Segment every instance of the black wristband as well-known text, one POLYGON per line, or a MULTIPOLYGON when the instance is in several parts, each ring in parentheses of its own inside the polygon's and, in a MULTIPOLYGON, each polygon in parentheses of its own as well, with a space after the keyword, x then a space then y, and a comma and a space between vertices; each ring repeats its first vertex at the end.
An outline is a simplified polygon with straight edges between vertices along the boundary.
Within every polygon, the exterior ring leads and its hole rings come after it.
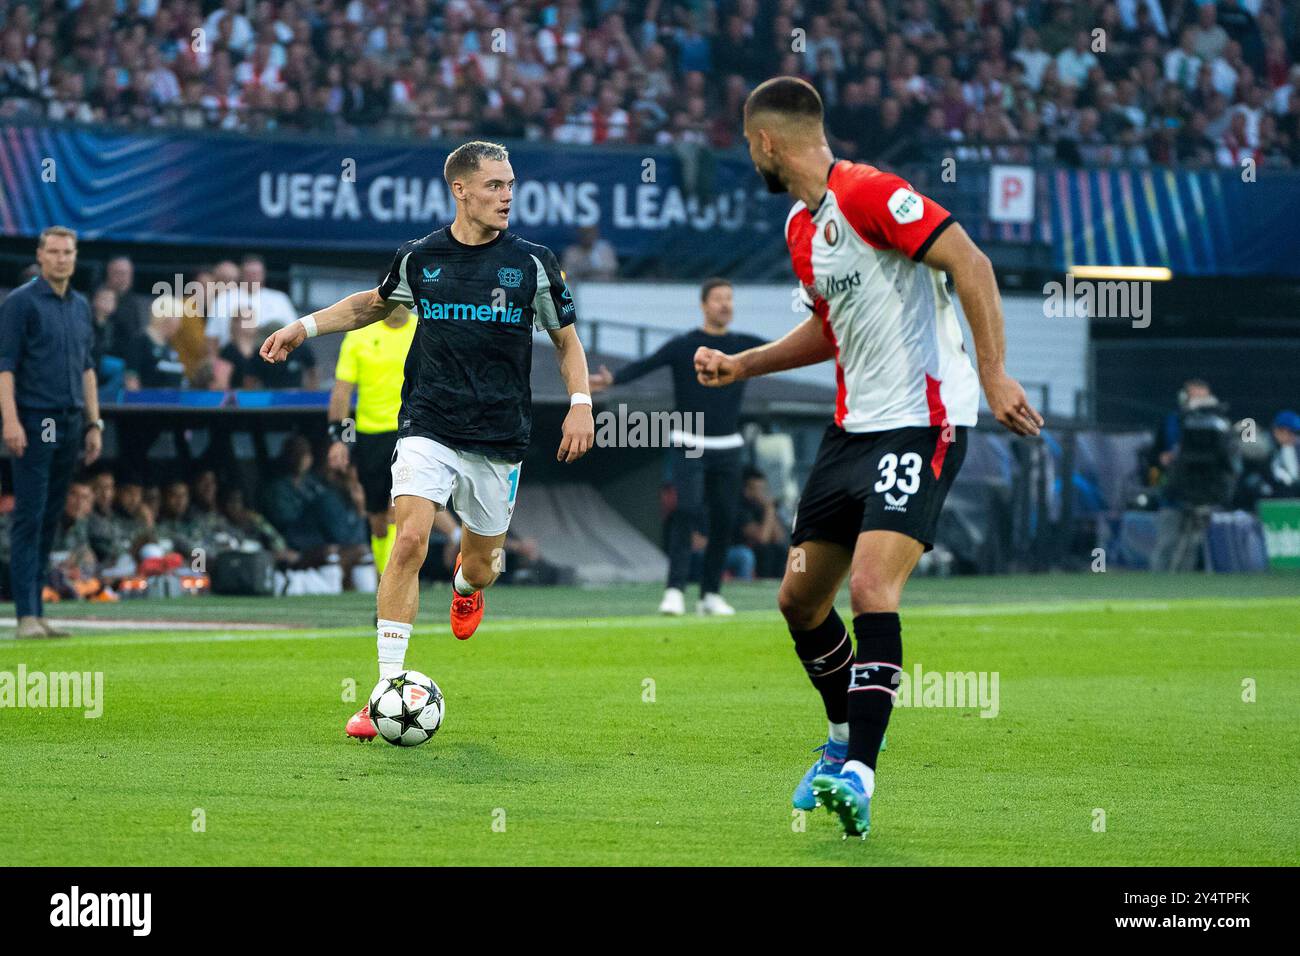
POLYGON ((341 422, 330 422, 328 426, 328 433, 332 442, 343 442, 343 426, 341 422))

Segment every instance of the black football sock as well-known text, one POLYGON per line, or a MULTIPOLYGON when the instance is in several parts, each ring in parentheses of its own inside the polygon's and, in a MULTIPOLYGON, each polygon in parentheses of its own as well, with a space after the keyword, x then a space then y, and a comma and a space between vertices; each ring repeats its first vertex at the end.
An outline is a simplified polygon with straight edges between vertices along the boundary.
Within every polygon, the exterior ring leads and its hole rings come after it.
POLYGON ((832 723, 843 724, 848 720, 847 692, 850 672, 849 664, 852 659, 852 642, 842 621, 833 607, 823 622, 810 630, 791 630, 796 652, 812 683, 822 696, 828 720, 832 723))
POLYGON ((847 708, 850 738, 846 759, 859 761, 874 770, 883 737, 889 721, 902 664, 901 628, 897 612, 874 612, 857 615, 853 620, 857 646, 847 694, 847 708))

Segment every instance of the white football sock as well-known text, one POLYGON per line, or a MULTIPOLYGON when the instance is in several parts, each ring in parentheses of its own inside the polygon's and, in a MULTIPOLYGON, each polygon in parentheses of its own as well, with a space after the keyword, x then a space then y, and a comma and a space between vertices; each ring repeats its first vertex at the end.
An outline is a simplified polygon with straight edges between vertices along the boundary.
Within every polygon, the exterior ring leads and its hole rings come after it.
POLYGON ((377 643, 380 679, 396 676, 404 670, 404 659, 412 629, 412 624, 380 619, 377 623, 377 643))
POLYGON ((463 565, 456 570, 453 584, 456 592, 462 596, 472 596, 478 589, 471 585, 465 578, 463 574, 463 565))
POLYGON ((845 744, 849 741, 849 724, 846 722, 842 723, 828 722, 829 730, 829 739, 836 743, 845 744))
POLYGON ((869 799, 874 793, 874 770, 859 761, 854 760, 845 762, 842 772, 852 772, 856 774, 861 782, 865 793, 869 799))

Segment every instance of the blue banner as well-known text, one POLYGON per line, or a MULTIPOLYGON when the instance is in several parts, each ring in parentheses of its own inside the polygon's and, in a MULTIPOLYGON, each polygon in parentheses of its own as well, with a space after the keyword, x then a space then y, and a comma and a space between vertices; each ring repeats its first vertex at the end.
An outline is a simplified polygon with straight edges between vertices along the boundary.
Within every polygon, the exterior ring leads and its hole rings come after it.
MULTIPOLYGON (((0 127, 0 226, 7 235, 32 236, 51 223, 72 226, 86 240, 331 249, 387 253, 453 219, 455 207, 441 174, 447 147, 167 133, 124 133, 87 129, 12 125, 0 127)), ((510 150, 517 179, 511 229, 560 251, 575 240, 580 226, 595 225, 623 259, 664 257, 684 274, 727 269, 756 257, 785 256, 782 230, 791 200, 768 195, 746 157, 705 155, 699 167, 689 167, 672 151, 653 149, 567 149, 526 145, 510 150), (686 188, 687 176, 704 187, 686 188)))
POLYGON ((1192 170, 1115 168, 1080 170, 1058 169, 1047 174, 1051 189, 1055 263, 1063 271, 1074 265, 1165 266, 1177 276, 1300 276, 1300 174, 1261 172, 1257 178, 1243 178, 1242 170, 1192 170))
MULTIPOLYGON (((385 254, 451 220, 455 207, 440 174, 448 146, 255 138, 223 134, 118 132, 87 128, 4 125, 0 127, 0 231, 9 236, 33 236, 50 224, 71 225, 87 240, 334 250, 385 254)), ((1161 168, 1039 169, 1035 222, 1018 225, 992 223, 986 213, 987 170, 982 166, 957 187, 928 182, 923 170, 913 170, 919 189, 931 188, 977 239, 1051 247, 1055 265, 1164 265, 1178 275, 1300 276, 1300 173, 1263 173, 1247 182, 1238 170, 1176 170, 1161 168)), ((792 199, 767 194, 746 155, 705 153, 692 162, 667 149, 572 147, 525 144, 510 152, 517 178, 511 229, 560 252, 575 241, 579 227, 595 224, 626 264, 659 263, 662 274, 686 277, 715 272, 749 278, 790 276, 782 230, 792 199)))

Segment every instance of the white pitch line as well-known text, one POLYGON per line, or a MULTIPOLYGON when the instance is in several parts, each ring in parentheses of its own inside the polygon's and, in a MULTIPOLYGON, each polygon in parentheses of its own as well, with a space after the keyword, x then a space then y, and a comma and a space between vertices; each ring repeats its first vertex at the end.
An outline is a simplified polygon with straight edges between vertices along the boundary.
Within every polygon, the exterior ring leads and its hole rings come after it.
MULTIPOLYGON (((1207 598, 1176 601, 1104 600, 1042 604, 934 605, 902 609, 904 619, 1009 617, 1077 613, 1099 613, 1133 611, 1162 611, 1214 607, 1300 606, 1300 599, 1286 598, 1234 599, 1207 598)), ((268 631, 265 625, 217 625, 213 630, 189 634, 159 634, 155 636, 119 637, 83 634, 53 643, 0 640, 0 655, 6 648, 51 649, 66 646, 116 647, 189 643, 227 643, 274 640, 282 641, 350 638, 346 628, 295 630, 281 624, 268 631), (243 633, 222 632, 221 628, 239 628, 243 633)), ((478 636, 486 637, 501 634, 609 629, 615 621, 618 629, 671 629, 701 622, 697 616, 669 617, 647 615, 622 618, 555 619, 499 618, 485 622, 478 636)), ((749 623, 766 621, 776 627, 781 625, 775 609, 768 611, 745 611, 730 619, 749 623)), ((437 638, 448 636, 441 629, 422 630, 417 623, 415 635, 437 638)), ((374 631, 367 625, 357 625, 355 638, 368 638, 374 631)), ((198 624, 189 630, 215 626, 198 624)), ((64 623, 74 626, 81 622, 71 620, 64 623)), ((169 626, 163 630, 175 631, 180 628, 169 626)))
MULTIPOLYGON (((191 631, 224 630, 263 631, 283 629, 288 625, 272 623, 156 620, 103 619, 91 618, 55 618, 46 620, 53 626, 60 628, 82 628, 98 630, 182 630, 191 631)), ((13 617, 0 617, 0 627, 16 627, 18 621, 13 617)))

